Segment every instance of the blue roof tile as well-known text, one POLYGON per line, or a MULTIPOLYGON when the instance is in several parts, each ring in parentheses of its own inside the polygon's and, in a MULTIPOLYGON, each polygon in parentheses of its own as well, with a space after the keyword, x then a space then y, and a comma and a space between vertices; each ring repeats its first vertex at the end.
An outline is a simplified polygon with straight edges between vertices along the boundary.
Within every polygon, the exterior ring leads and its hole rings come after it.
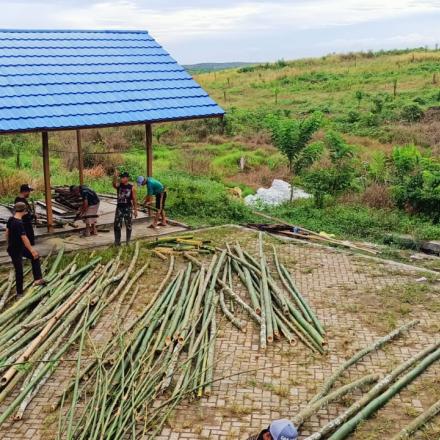
POLYGON ((225 113, 174 59, 146 31, 58 31, 36 30, 0 30, 0 133, 20 131, 88 127, 186 119, 215 116, 220 116, 225 113))

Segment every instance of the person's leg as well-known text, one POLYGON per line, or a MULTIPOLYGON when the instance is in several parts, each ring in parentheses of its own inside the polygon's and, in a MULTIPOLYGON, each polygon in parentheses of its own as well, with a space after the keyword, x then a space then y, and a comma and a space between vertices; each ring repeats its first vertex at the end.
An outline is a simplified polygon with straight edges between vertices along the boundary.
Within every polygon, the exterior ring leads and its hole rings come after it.
POLYGON ((127 244, 129 243, 131 239, 132 229, 132 214, 133 212, 131 207, 127 209, 124 217, 125 221, 126 231, 126 240, 127 244))
POLYGON ((43 278, 42 275, 40 259, 39 258, 35 259, 33 257, 31 253, 26 249, 24 251, 24 257, 30 260, 31 262, 32 270, 34 281, 39 282, 41 282, 43 278))
POLYGON ((17 297, 19 297, 23 296, 23 268, 22 255, 10 255, 15 272, 16 286, 16 293, 17 297))
POLYGON ((94 209, 90 209, 91 214, 95 216, 96 217, 90 218, 91 234, 92 235, 97 235, 97 218, 99 207, 99 202, 98 204, 90 207, 94 209))
POLYGON ((163 226, 167 226, 167 221, 165 211, 165 205, 167 197, 167 193, 165 192, 163 192, 161 196, 161 206, 160 211, 161 223, 159 223, 163 226))
POLYGON ((121 231, 123 219, 123 215, 120 208, 117 207, 116 210, 115 215, 114 226, 115 246, 119 246, 121 242, 121 231))

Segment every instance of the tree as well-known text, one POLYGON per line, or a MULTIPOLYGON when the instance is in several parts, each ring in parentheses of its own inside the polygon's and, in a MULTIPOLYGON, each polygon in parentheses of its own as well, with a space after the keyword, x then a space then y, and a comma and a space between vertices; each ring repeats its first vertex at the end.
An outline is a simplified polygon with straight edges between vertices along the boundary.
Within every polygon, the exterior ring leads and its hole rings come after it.
POLYGON ((352 160, 355 154, 354 147, 346 143, 342 136, 334 131, 330 131, 325 135, 324 143, 327 149, 332 164, 328 167, 315 170, 307 174, 304 178, 304 183, 307 189, 313 194, 316 207, 322 208, 324 204, 325 195, 336 195, 352 187, 355 176, 355 170, 353 166, 352 160))
POLYGON ((12 142, 14 151, 16 158, 16 167, 17 169, 21 169, 22 164, 21 163, 21 153, 25 146, 27 142, 26 143, 26 138, 21 134, 17 134, 12 137, 12 142))
MULTIPOLYGON (((311 116, 301 120, 297 120, 271 115, 268 119, 268 124, 271 131, 272 142, 288 160, 290 170, 293 175, 299 173, 304 165, 310 162, 304 161, 302 155, 311 140, 313 136, 320 127, 322 123, 322 113, 315 113, 311 116)), ((293 186, 292 188, 291 199, 293 198, 293 186)))

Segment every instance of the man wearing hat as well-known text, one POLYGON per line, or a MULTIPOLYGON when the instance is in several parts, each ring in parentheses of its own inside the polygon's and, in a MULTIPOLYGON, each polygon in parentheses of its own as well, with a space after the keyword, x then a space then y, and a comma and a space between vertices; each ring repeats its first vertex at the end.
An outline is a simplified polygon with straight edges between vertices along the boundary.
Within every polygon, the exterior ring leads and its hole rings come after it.
POLYGON ((18 203, 20 202, 25 204, 26 206, 27 213, 23 216, 22 220, 25 231, 28 238, 32 246, 35 244, 35 237, 33 227, 33 222, 36 218, 36 214, 32 208, 28 201, 30 194, 34 189, 27 184, 22 184, 20 188, 20 194, 15 198, 14 203, 18 203))
POLYGON ((272 422, 268 428, 263 430, 256 436, 252 436, 247 440, 294 440, 298 439, 298 434, 297 430, 293 424, 289 420, 285 419, 280 419, 272 422))
POLYGON ((21 297, 23 294, 23 256, 31 261, 34 280, 34 285, 41 285, 45 284, 42 274, 38 252, 33 247, 29 239, 26 234, 23 221, 24 216, 28 214, 25 202, 19 202, 14 205, 15 210, 15 214, 8 219, 6 228, 7 250, 15 270, 16 282, 16 287, 17 297, 21 297))
POLYGON ((155 201, 156 213, 153 219, 153 223, 149 226, 156 229, 159 221, 160 221, 159 226, 167 226, 167 221, 164 209, 167 196, 166 188, 162 183, 152 177, 143 178, 143 176, 139 176, 137 180, 138 187, 139 186, 147 185, 147 194, 145 198, 145 202, 148 207, 152 202, 152 197, 155 197, 155 201))
POLYGON ((121 244, 121 232, 123 223, 125 223, 126 229, 126 242, 129 243, 131 237, 132 227, 132 217, 137 217, 137 209, 136 190, 134 186, 129 183, 129 175, 126 171, 119 175, 118 171, 115 170, 113 181, 113 186, 117 191, 117 205, 115 215, 114 225, 115 245, 118 246, 121 244))

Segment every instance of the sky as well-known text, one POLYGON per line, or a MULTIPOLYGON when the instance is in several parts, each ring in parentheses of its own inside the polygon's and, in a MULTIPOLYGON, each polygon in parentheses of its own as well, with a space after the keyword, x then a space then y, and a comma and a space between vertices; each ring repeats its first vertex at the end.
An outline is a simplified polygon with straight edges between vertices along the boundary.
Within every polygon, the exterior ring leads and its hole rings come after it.
POLYGON ((147 30, 181 63, 245 61, 252 62, 274 61, 280 59, 291 59, 324 55, 328 53, 426 46, 433 47, 440 42, 440 0, 244 0, 167 0, 0 0, 0 28, 67 29, 138 29, 147 30))

